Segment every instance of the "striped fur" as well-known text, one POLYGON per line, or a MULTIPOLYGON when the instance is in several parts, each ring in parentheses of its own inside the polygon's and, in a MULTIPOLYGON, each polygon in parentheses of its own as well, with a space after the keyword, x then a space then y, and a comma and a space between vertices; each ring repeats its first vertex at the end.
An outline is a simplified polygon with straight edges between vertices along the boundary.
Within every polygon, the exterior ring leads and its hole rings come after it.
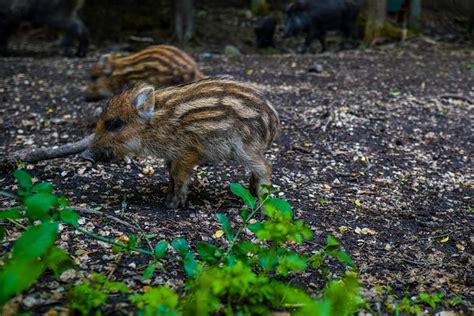
POLYGON ((87 100, 97 100, 102 98, 106 98, 119 93, 127 86, 142 82, 150 84, 156 87, 163 87, 195 81, 206 77, 199 69, 195 61, 187 54, 174 46, 164 45, 155 45, 130 55, 114 54, 108 54, 103 56, 93 68, 91 72, 91 81, 85 92, 87 100))
POLYGON ((90 149, 92 156, 104 160, 120 158, 131 153, 145 155, 153 155, 167 160, 170 177, 170 189, 166 202, 167 207, 177 207, 185 203, 189 179, 195 165, 201 162, 235 160, 247 168, 251 173, 250 190, 257 195, 260 184, 269 183, 271 171, 270 165, 263 155, 276 138, 280 124, 277 112, 271 104, 258 89, 247 83, 218 79, 206 79, 193 83, 156 90, 146 85, 140 85, 112 98, 100 118, 96 128, 95 136, 90 149), (119 131, 112 131, 108 128, 115 119, 122 119, 126 123, 119 131))

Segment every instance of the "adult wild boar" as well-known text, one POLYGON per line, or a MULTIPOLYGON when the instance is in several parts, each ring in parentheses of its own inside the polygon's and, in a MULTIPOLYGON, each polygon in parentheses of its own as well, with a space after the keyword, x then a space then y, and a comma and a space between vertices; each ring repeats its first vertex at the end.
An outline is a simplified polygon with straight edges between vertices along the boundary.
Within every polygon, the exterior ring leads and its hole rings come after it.
POLYGON ((283 37, 297 36, 301 33, 305 34, 305 41, 303 47, 299 49, 299 53, 305 53, 314 39, 318 39, 321 44, 321 52, 326 51, 326 35, 327 31, 337 30, 341 31, 346 38, 351 37, 356 38, 358 34, 357 29, 356 22, 363 0, 298 0, 287 5, 284 32, 283 37))
POLYGON ((86 55, 89 41, 88 30, 81 20, 77 17, 77 12, 84 5, 84 0, 0 0, 0 54, 4 55, 7 54, 7 45, 8 39, 16 29, 19 24, 26 21, 30 22, 34 25, 40 26, 44 25, 59 30, 64 31, 65 35, 62 44, 65 48, 65 52, 67 55, 69 47, 73 46, 76 39, 79 44, 76 52, 76 56, 83 57, 86 55))
POLYGON ((271 16, 266 16, 260 20, 254 30, 256 37, 257 48, 262 48, 275 47, 274 42, 274 35, 276 28, 277 22, 275 17, 271 16))

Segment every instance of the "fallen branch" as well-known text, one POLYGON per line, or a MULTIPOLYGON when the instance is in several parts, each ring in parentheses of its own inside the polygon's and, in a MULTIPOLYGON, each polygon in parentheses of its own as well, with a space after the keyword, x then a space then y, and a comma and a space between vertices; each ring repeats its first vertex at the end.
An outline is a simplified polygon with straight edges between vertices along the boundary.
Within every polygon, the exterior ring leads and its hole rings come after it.
POLYGON ((91 214, 100 216, 105 217, 111 220, 135 230, 138 228, 131 224, 112 215, 107 214, 96 210, 88 209, 80 207, 74 207, 73 205, 72 209, 82 214, 91 214))
POLYGON ((35 162, 43 160, 47 160, 62 157, 79 153, 83 151, 88 147, 92 140, 95 134, 92 134, 79 141, 58 146, 42 148, 33 148, 20 150, 16 152, 12 153, 4 158, 7 162, 15 162, 20 160, 27 162, 35 162))
MULTIPOLYGON (((128 227, 136 231, 137 227, 130 223, 116 217, 112 215, 107 214, 97 210, 89 209, 88 209, 81 207, 72 206, 71 208, 81 214, 90 214, 108 218, 110 220, 111 220, 128 227)), ((14 220, 7 218, 8 220, 21 227, 26 230, 26 227, 20 224, 14 220)), ((0 212, 4 211, 9 210, 14 207, 10 207, 6 208, 0 208, 0 212)), ((140 226, 138 228, 141 230, 140 226)))
POLYGON ((440 95, 439 98, 442 99, 456 99, 461 100, 468 103, 468 104, 472 105, 474 104, 474 100, 472 100, 468 97, 463 95, 459 95, 451 94, 453 95, 447 94, 449 95, 440 95))

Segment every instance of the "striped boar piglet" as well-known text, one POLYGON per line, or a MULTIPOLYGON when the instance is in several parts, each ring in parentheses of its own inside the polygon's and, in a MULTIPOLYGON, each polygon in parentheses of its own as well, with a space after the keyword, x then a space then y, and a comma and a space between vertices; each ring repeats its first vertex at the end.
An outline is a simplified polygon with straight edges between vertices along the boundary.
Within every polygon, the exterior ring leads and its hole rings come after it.
POLYGON ((85 92, 86 101, 94 101, 110 97, 121 92, 126 87, 139 83, 147 83, 156 87, 165 87, 199 80, 206 77, 199 69, 195 61, 187 54, 181 50, 173 46, 165 45, 155 45, 130 55, 125 55, 118 53, 112 53, 101 56, 99 60, 93 67, 91 73, 91 80, 85 92))
POLYGON ((251 172, 250 187, 251 193, 257 196, 260 184, 270 184, 271 166, 263 154, 271 145, 277 135, 280 124, 278 115, 271 103, 265 98, 259 90, 250 84, 225 79, 206 79, 194 83, 155 90, 153 86, 142 84, 112 98, 101 115, 97 124, 93 141, 87 151, 82 154, 83 158, 95 161, 108 161, 120 159, 129 154, 150 155, 165 159, 169 174, 169 188, 165 203, 167 208, 176 208, 185 205, 188 191, 188 185, 194 167, 201 162, 235 160, 251 172))

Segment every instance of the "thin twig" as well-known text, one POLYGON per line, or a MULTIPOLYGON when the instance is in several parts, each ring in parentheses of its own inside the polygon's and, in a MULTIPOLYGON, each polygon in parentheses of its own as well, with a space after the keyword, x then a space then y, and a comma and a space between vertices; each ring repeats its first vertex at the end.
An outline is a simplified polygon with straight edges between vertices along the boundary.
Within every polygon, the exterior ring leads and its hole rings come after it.
POLYGON ((453 95, 447 94, 449 95, 440 95, 439 98, 442 99, 457 99, 462 100, 472 105, 473 103, 474 105, 474 101, 469 98, 469 97, 461 95, 453 95))
POLYGON ((154 251, 154 249, 150 242, 148 238, 146 238, 146 233, 141 227, 135 219, 131 218, 130 219, 136 226, 142 234, 147 243, 149 247, 152 252, 154 251))
POLYGON ((154 253, 140 248, 132 247, 128 247, 128 245, 123 243, 116 242, 109 239, 101 236, 89 231, 85 230, 78 226, 74 226, 75 229, 80 232, 84 234, 97 240, 117 246, 121 248, 129 249, 131 251, 135 251, 140 253, 143 254, 149 255, 154 257, 154 253))
POLYGON ((0 196, 4 196, 9 198, 16 199, 14 200, 18 199, 18 196, 15 195, 11 193, 4 191, 0 191, 0 196))
POLYGON ((260 202, 257 206, 252 209, 252 211, 242 224, 238 229, 232 240, 228 246, 228 248, 223 258, 226 258, 232 249, 236 241, 240 235, 243 230, 243 228, 246 228, 248 223, 263 206, 266 201, 268 200, 270 195, 267 195, 264 200, 260 202))
POLYGON ((107 277, 108 281, 109 280, 112 278, 113 274, 118 266, 123 256, 123 253, 118 253, 116 259, 117 257, 115 264, 112 268, 107 277))
POLYGON ((431 266, 431 264, 429 263, 424 262, 420 262, 408 259, 402 258, 399 259, 405 262, 421 266, 426 268, 427 267, 431 266))
POLYGON ((27 227, 21 224, 15 220, 10 218, 5 218, 9 221, 15 225, 25 230, 27 229, 27 227))
POLYGON ((434 239, 443 238, 447 236, 449 236, 455 232, 460 231, 466 230, 466 228, 465 227, 461 227, 456 229, 451 229, 449 230, 445 233, 441 233, 437 235, 435 235, 424 237, 420 237, 420 239, 434 239))
POLYGON ((101 216, 105 216, 105 217, 118 223, 126 226, 130 228, 135 230, 136 228, 135 226, 131 224, 112 215, 107 214, 96 210, 87 209, 80 207, 73 207, 71 208, 82 214, 91 214, 101 216))

